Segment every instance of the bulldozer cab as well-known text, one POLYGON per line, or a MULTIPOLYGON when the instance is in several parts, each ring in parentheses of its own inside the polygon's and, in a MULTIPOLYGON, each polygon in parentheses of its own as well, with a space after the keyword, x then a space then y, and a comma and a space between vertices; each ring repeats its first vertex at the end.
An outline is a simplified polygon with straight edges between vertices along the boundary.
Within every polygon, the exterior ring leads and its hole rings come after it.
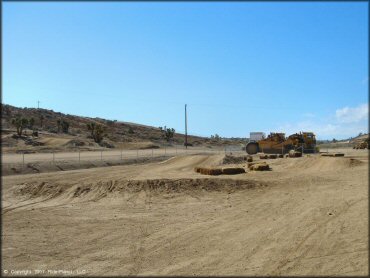
POLYGON ((315 134, 312 132, 302 132, 303 137, 305 144, 311 145, 315 145, 316 143, 315 134))
POLYGON ((272 132, 268 135, 267 140, 267 141, 282 142, 286 140, 285 137, 285 133, 274 133, 272 132))

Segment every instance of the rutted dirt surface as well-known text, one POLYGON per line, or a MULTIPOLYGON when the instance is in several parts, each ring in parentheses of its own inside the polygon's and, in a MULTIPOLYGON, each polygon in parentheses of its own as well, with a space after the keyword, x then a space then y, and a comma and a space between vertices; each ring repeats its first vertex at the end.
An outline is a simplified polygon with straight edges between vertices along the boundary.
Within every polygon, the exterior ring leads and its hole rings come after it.
POLYGON ((87 275, 332 275, 368 275, 368 159, 366 151, 353 152, 349 149, 345 157, 323 157, 312 155, 299 158, 286 158, 267 160, 273 170, 265 172, 250 172, 244 163, 234 165, 246 168, 246 173, 230 176, 204 176, 194 172, 194 167, 209 167, 221 165, 224 157, 220 155, 194 155, 177 157, 161 162, 58 172, 7 176, 3 178, 3 202, 2 270, 47 269, 86 271, 87 275))

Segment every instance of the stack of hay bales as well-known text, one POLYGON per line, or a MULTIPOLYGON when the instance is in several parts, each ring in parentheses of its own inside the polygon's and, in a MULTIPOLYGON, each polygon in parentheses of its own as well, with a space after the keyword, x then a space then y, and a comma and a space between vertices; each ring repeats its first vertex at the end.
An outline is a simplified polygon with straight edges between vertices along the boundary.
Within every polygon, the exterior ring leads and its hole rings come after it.
POLYGON ((261 154, 260 157, 260 159, 275 159, 279 157, 283 157, 283 155, 281 154, 261 154))
POLYGON ((248 164, 248 168, 253 171, 263 171, 270 170, 270 169, 269 165, 265 162, 261 162, 263 163, 255 163, 251 164, 253 163, 248 164))
POLYGON ((220 168, 211 168, 198 167, 194 168, 195 172, 205 175, 222 175, 220 174, 229 175, 236 174, 245 173, 245 169, 240 167, 236 167, 220 168))
POLYGON ((222 173, 222 169, 216 168, 208 168, 200 167, 196 167, 194 170, 199 173, 201 174, 208 175, 221 175, 222 173))

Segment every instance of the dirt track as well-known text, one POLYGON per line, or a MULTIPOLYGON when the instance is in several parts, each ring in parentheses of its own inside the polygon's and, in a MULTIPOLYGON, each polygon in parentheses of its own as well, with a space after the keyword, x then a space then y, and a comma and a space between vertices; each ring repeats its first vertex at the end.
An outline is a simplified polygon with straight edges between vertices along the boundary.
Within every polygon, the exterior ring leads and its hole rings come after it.
POLYGON ((166 161, 142 165, 119 166, 52 173, 22 175, 3 177, 3 221, 2 250, 3 270, 39 269, 85 271, 89 275, 291 275, 368 275, 368 162, 367 151, 346 150, 347 157, 321 157, 313 155, 300 158, 268 160, 273 170, 266 172, 253 172, 232 176, 204 176, 194 172, 193 167, 218 165, 222 161, 223 155, 192 155, 172 158, 166 161))

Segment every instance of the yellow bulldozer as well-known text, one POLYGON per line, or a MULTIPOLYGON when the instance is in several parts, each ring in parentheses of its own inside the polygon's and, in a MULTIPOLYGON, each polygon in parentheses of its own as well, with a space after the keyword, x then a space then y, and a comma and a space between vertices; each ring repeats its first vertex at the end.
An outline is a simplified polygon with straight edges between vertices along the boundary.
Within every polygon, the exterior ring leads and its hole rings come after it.
POLYGON ((275 133, 271 132, 267 137, 257 141, 252 141, 247 144, 246 149, 247 154, 255 154, 259 152, 267 153, 272 154, 283 154, 287 153, 291 150, 296 150, 300 151, 304 153, 312 153, 316 152, 316 141, 315 134, 311 132, 302 132, 293 134, 286 138, 284 133, 275 133))

